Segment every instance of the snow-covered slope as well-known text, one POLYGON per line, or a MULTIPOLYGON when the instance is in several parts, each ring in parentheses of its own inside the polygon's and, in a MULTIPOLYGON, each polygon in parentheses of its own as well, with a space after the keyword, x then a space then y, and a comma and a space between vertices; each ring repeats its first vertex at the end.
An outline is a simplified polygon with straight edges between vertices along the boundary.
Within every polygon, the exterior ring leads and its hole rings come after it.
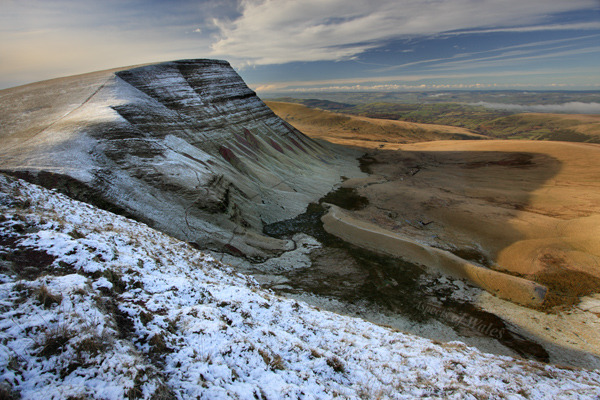
POLYGON ((482 353, 457 342, 442 344, 352 318, 321 311, 300 302, 282 298, 259 288, 254 282, 188 245, 141 224, 30 184, 0 175, 0 308, 0 396, 29 399, 97 398, 102 399, 141 398, 213 399, 224 398, 308 399, 347 398, 507 398, 516 399, 597 398, 600 394, 600 372, 559 367, 482 353))
POLYGON ((183 60, 63 78, 0 91, 0 168, 48 187, 55 187, 73 197, 130 215, 180 239, 196 243, 201 247, 259 259, 268 257, 290 248, 291 244, 261 235, 263 224, 293 217, 302 212, 308 203, 321 197, 345 176, 360 175, 355 157, 339 149, 310 139, 274 115, 224 60, 183 60))

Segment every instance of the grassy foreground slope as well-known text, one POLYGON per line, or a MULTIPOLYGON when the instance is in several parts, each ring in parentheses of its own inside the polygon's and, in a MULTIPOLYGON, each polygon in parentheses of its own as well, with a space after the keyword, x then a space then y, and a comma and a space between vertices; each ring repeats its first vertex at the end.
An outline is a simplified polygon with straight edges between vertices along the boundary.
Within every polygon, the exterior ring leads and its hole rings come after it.
POLYGON ((482 353, 459 342, 442 344, 356 319, 329 313, 260 289, 255 282, 186 244, 145 226, 30 184, 0 175, 0 254, 3 259, 0 281, 0 334, 0 399, 179 399, 316 398, 320 399, 496 398, 534 399, 551 398, 585 399, 600 396, 600 372, 568 368, 482 353))

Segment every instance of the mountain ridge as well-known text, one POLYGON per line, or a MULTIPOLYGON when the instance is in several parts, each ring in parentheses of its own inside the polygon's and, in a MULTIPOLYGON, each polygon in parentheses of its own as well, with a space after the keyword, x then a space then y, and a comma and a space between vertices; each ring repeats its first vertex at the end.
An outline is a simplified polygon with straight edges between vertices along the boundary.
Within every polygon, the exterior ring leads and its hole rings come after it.
POLYGON ((1 170, 46 186, 63 188, 65 193, 99 201, 98 205, 110 206, 183 240, 196 243, 201 247, 262 259, 290 248, 292 243, 262 236, 262 225, 295 216, 303 211, 307 204, 325 194, 345 175, 360 175, 354 155, 333 146, 310 139, 275 115, 242 80, 226 61, 201 59, 177 61, 103 71, 74 77, 57 79, 0 91, 0 101, 11 105, 0 113, 0 136, 5 144, 0 151, 1 170), (91 194, 82 189, 72 190, 71 179, 88 188, 91 194))

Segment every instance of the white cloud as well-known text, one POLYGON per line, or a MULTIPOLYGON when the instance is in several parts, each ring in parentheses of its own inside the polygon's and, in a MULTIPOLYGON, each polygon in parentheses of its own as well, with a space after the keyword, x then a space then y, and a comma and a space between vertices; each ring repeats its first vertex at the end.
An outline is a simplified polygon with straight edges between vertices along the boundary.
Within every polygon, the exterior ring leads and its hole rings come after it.
POLYGON ((475 31, 453 32, 454 34, 473 33, 487 33, 510 32, 533 32, 537 31, 560 30, 596 30, 600 29, 600 22, 593 21, 595 22, 590 22, 571 24, 558 24, 534 26, 510 27, 490 29, 479 29, 475 31))
MULTIPOLYGON (((181 58, 226 58, 235 66, 277 64, 295 61, 359 60, 357 56, 366 50, 384 47, 387 40, 437 34, 442 40, 451 35, 475 31, 545 29, 599 29, 599 22, 576 23, 558 25, 552 16, 560 12, 595 8, 598 0, 302 0, 178 0, 167 1, 126 0, 0 0, 0 88, 47 78, 134 64, 181 58)), ((389 70, 422 64, 424 69, 440 62, 454 62, 473 57, 477 53, 462 53, 453 58, 423 60, 391 67, 380 59, 372 63, 374 70, 368 72, 381 74, 385 66, 389 70)), ((495 49, 478 57, 482 67, 510 59, 519 61, 528 55, 484 59, 504 49, 495 49)), ((446 65, 448 69, 459 68, 460 63, 446 65)), ((418 48, 399 51, 420 53, 418 48)))
POLYGON ((240 17, 231 21, 214 20, 221 32, 221 37, 212 46, 213 54, 219 56, 232 56, 249 64, 272 64, 297 61, 336 60, 349 59, 369 49, 381 46, 382 41, 403 37, 438 34, 445 32, 475 29, 526 29, 532 25, 539 27, 541 23, 548 22, 551 14, 594 7, 598 3, 594 0, 502 0, 383 0, 242 0, 240 17))
POLYGON ((546 52, 539 54, 532 54, 522 51, 512 51, 493 56, 465 60, 449 61, 442 63, 437 63, 433 69, 442 69, 447 71, 452 70, 463 70, 467 68, 476 69, 487 67, 506 67, 530 61, 558 59, 585 54, 600 54, 600 46, 592 46, 583 48, 557 51, 562 47, 548 50, 543 50, 546 52))
POLYGON ((596 103, 570 102, 561 104, 539 105, 527 105, 494 103, 484 102, 472 103, 472 105, 483 106, 489 108, 499 109, 524 112, 525 111, 547 113, 564 113, 587 114, 600 114, 600 103, 596 103))
MULTIPOLYGON (((517 78, 523 83, 508 83, 498 84, 494 83, 486 84, 490 87, 499 86, 531 87, 546 86, 554 88, 576 84, 570 81, 561 83, 547 83, 531 82, 534 78, 539 76, 541 72, 537 70, 521 70, 517 71, 451 72, 435 72, 431 73, 375 76, 315 80, 301 80, 281 82, 258 82, 250 86, 256 91, 282 91, 303 90, 310 91, 319 88, 342 88, 359 86, 363 87, 376 88, 383 85, 393 86, 397 85, 400 89, 424 86, 432 88, 448 86, 444 84, 430 84, 424 85, 417 82, 428 80, 445 81, 451 80, 461 82, 476 79, 487 82, 505 81, 505 78, 517 78)), ((600 85, 600 80, 596 77, 598 68, 574 68, 564 69, 560 68, 550 69, 543 70, 544 74, 552 76, 577 76, 588 80, 585 86, 596 87, 600 85)), ((484 84, 476 83, 463 84, 458 83, 449 85, 455 88, 482 86, 484 84)))

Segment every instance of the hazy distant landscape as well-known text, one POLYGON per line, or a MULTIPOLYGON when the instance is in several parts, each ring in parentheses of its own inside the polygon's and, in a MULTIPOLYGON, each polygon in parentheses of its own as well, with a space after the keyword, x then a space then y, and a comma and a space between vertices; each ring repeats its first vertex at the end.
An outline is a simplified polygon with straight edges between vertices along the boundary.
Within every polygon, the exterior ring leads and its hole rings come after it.
POLYGON ((495 139, 516 139, 547 140, 600 143, 600 118, 591 115, 600 115, 600 92, 544 92, 467 91, 461 92, 377 93, 318 93, 300 94, 284 97, 267 96, 268 100, 301 104, 310 108, 371 118, 453 126, 466 128, 473 132, 495 139), (591 114, 587 117, 582 115, 575 116, 571 114, 591 114))
POLYGON ((372 103, 393 103, 416 104, 443 103, 457 103, 468 104, 481 102, 523 106, 548 105, 558 105, 566 103, 600 103, 600 91, 570 91, 566 90, 560 91, 486 90, 457 90, 453 91, 425 91, 421 92, 401 91, 388 91, 384 92, 370 91, 343 91, 333 92, 303 91, 276 93, 267 93, 260 95, 265 99, 285 98, 302 100, 313 99, 325 100, 352 105, 372 103))

